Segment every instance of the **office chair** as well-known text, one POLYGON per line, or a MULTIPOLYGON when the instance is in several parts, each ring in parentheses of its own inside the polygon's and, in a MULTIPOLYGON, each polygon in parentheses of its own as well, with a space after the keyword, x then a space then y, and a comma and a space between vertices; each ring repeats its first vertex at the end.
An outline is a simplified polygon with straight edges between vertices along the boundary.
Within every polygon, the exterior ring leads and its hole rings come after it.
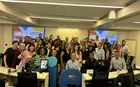
POLYGON ((0 80, 0 87, 5 87, 5 81, 4 80, 0 80))
POLYGON ((38 87, 37 84, 37 77, 36 73, 31 73, 27 72, 29 73, 25 72, 21 72, 23 73, 18 73, 18 82, 16 86, 17 87, 38 87))
POLYGON ((4 60, 3 57, 4 59, 4 54, 0 53, 0 63, 3 67, 4 65, 4 60))
POLYGON ((108 87, 108 78, 109 72, 99 72, 95 71, 92 78, 92 81, 86 81, 86 87, 108 87))
POLYGON ((121 74, 115 79, 114 86, 112 87, 118 87, 118 83, 121 83, 119 87, 137 87, 135 86, 134 75, 132 73, 128 73, 126 74, 121 74))

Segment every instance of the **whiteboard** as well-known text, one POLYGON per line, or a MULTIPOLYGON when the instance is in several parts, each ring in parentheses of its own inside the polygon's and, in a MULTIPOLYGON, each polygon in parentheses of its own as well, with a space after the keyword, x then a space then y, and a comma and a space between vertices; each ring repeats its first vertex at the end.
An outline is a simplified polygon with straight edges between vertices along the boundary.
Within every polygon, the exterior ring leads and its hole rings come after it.
POLYGON ((130 54, 128 55, 132 56, 136 56, 136 40, 132 40, 134 39, 130 40, 132 39, 128 40, 130 39, 126 39, 126 47, 127 45, 130 50, 130 54))

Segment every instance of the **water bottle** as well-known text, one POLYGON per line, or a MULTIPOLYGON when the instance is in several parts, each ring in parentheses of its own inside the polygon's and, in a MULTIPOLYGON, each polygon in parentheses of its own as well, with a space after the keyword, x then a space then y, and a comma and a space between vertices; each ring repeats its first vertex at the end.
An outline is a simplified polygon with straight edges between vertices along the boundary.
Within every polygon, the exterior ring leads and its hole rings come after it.
POLYGON ((121 82, 118 82, 118 87, 121 87, 121 82))

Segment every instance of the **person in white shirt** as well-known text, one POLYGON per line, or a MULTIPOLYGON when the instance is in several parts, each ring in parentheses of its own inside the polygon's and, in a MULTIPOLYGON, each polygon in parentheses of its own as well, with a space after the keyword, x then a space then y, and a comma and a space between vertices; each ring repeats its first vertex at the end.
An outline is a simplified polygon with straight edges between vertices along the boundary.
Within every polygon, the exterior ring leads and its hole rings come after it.
POLYGON ((99 43, 97 48, 95 50, 96 58, 97 56, 98 60, 105 60, 105 53, 103 49, 102 48, 102 43, 99 43))
POLYGON ((110 71, 115 71, 119 70, 126 69, 126 64, 123 58, 120 57, 119 51, 115 51, 115 58, 114 56, 111 60, 110 67, 110 71))
POLYGON ((122 40, 122 45, 121 49, 122 53, 124 56, 125 61, 127 61, 128 53, 129 55, 130 51, 128 47, 127 45, 126 47, 126 41, 124 40, 122 40))
POLYGON ((76 59, 76 54, 74 53, 71 54, 71 58, 66 64, 66 65, 65 69, 72 68, 80 70, 80 65, 78 61, 76 59))

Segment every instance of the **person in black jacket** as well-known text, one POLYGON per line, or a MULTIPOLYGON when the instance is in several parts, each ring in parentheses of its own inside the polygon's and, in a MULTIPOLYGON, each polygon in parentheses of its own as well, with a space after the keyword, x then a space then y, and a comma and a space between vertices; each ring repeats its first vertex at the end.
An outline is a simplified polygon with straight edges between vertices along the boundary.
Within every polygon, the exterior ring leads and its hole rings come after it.
POLYGON ((94 58, 94 54, 93 53, 89 53, 89 59, 87 60, 86 61, 84 65, 82 66, 86 69, 92 69, 97 70, 95 69, 99 68, 99 64, 98 60, 94 58))

